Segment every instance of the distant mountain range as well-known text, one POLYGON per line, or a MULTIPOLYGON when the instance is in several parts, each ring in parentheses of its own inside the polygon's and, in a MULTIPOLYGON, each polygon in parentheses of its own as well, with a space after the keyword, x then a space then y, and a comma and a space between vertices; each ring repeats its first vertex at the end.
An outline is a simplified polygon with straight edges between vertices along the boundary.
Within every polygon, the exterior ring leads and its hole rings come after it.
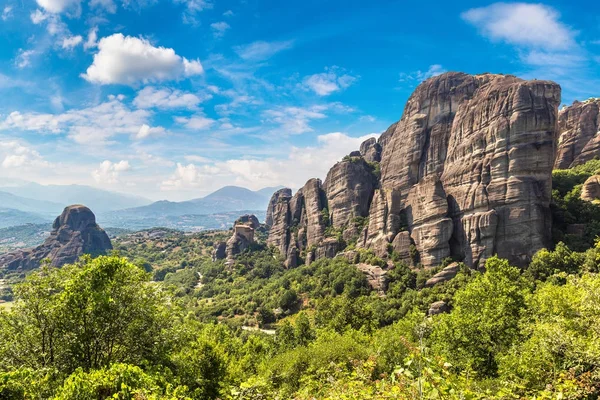
POLYGON ((23 211, 32 211, 46 213, 51 213, 55 216, 59 214, 66 206, 74 204, 84 204, 96 213, 112 211, 122 209, 142 206, 151 203, 151 200, 142 197, 129 195, 95 188, 83 185, 42 185, 30 182, 24 182, 26 183, 1 186, 0 191, 6 193, 28 199, 28 201, 36 201, 34 209, 28 208, 26 209, 19 205, 11 206, 1 203, 2 199, 0 197, 0 206, 7 208, 12 208, 23 211), (44 199, 44 201, 36 200, 31 199, 44 199))
POLYGON ((130 229, 142 229, 161 226, 184 230, 215 229, 228 228, 238 215, 249 212, 256 214, 259 219, 264 219, 264 214, 271 196, 279 187, 270 187, 255 191, 235 186, 226 186, 204 197, 181 202, 159 201, 152 203, 147 199, 80 185, 41 185, 34 183, 25 183, 17 185, 0 187, 0 228, 29 224, 40 224, 51 222, 69 204, 83 204, 89 207, 96 215, 98 223, 102 226, 130 229))
POLYGON ((276 187, 266 188, 256 191, 252 191, 243 187, 231 186, 226 186, 204 197, 181 202, 159 201, 144 206, 115 211, 103 214, 101 218, 116 218, 120 217, 135 218, 146 218, 160 216, 205 215, 225 212, 243 210, 266 210, 269 201, 271 196, 278 188, 276 187))

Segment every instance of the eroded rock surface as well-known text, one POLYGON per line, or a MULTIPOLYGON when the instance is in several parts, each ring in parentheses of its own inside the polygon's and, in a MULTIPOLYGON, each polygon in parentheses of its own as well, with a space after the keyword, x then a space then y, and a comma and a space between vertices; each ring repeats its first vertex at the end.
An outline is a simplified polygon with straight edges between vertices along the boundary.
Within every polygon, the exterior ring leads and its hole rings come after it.
MULTIPOLYGON (((234 222, 233 233, 229 240, 226 242, 225 249, 225 257, 230 263, 235 256, 243 252, 255 242, 254 238, 255 230, 259 228, 260 224, 256 216, 254 215, 243 215, 234 222)), ((217 251, 221 250, 219 245, 215 250, 217 251)))
POLYGON ((591 99, 583 102, 575 101, 571 106, 563 108, 559 113, 558 127, 559 135, 557 151, 554 166, 555 169, 565 169, 586 163, 586 162, 595 158, 600 158, 600 98, 598 99, 591 99))
POLYGON ((274 193, 270 199, 266 214, 265 225, 270 228, 273 224, 273 215, 275 208, 278 203, 280 198, 288 198, 292 196, 292 191, 288 188, 282 188, 274 193))
POLYGON ((589 178, 584 182, 581 193, 581 199, 587 201, 596 201, 600 200, 600 175, 594 175, 589 178))
POLYGON ((460 270, 460 267, 458 263, 453 263, 442 269, 442 270, 426 281, 425 287, 432 287, 439 284, 446 282, 452 279, 457 275, 460 270))
MULTIPOLYGON (((289 249, 293 244, 300 255, 308 249, 313 253, 333 230, 343 230, 341 237, 346 241, 358 236, 357 246, 372 249, 379 257, 386 257, 394 250, 403 259, 430 267, 439 265, 445 257, 456 257, 470 266, 482 265, 485 259, 496 253, 518 265, 525 265, 535 252, 549 243, 551 227, 549 207, 560 96, 560 86, 550 81, 527 81, 511 76, 487 74, 473 76, 461 73, 447 73, 424 81, 410 97, 401 120, 388 128, 377 141, 369 140, 363 143, 360 153, 335 165, 328 174, 324 186, 317 180, 311 180, 290 199, 289 192, 280 197, 273 209, 273 222, 268 241, 289 257, 289 249), (371 180, 365 167, 379 160, 380 176, 371 180), (360 233, 349 223, 354 217, 367 217, 366 226, 360 233)), ((316 253, 307 255, 307 260, 318 257, 316 253)), ((328 256, 329 250, 318 253, 328 256)))
POLYGON ((52 266, 59 267, 66 264, 74 263, 82 254, 101 255, 112 249, 112 245, 107 234, 96 222, 95 216, 90 209, 82 205, 73 205, 65 208, 61 215, 55 219, 50 235, 42 245, 34 248, 20 250, 0 256, 0 269, 25 271, 37 268, 44 259, 49 259, 52 266))

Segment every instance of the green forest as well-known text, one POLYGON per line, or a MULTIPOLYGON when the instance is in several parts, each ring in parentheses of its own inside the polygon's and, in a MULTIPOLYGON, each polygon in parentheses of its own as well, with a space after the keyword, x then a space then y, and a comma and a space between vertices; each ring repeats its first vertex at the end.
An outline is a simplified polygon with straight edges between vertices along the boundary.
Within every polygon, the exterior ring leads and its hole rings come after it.
MULTIPOLYGON (((227 237, 227 231, 186 235, 169 230, 157 240, 119 238, 113 254, 96 258, 85 256, 78 262, 58 269, 45 265, 12 287, 12 306, 0 312, 0 399, 183 399, 597 399, 600 392, 600 205, 580 200, 581 183, 600 170, 600 161, 589 161, 586 165, 553 173, 553 248, 539 251, 525 270, 497 257, 488 258, 483 272, 461 265, 456 278, 432 287, 425 287, 425 281, 454 260, 449 259, 435 269, 410 268, 398 261, 389 272, 385 297, 371 289, 364 274, 345 258, 324 259, 287 270, 278 251, 260 244, 239 255, 233 264, 211 260, 210 251, 215 241, 227 237), (450 312, 428 316, 430 304, 442 300, 451 306, 450 312), (584 234, 569 233, 567 225, 585 224, 584 234)), ((375 265, 385 262, 367 250, 359 250, 359 261, 375 265)))

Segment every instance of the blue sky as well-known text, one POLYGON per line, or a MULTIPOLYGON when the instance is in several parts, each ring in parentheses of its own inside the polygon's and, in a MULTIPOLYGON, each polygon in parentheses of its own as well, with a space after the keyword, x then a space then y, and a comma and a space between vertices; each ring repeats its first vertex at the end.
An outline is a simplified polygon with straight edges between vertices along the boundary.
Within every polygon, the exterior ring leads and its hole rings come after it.
POLYGON ((149 198, 180 200, 202 196, 222 186, 233 184, 255 189, 279 184, 297 188, 312 176, 324 178, 329 167, 371 135, 377 135, 400 117, 408 96, 422 80, 446 71, 511 73, 525 78, 552 79, 563 86, 563 103, 600 96, 600 3, 556 1, 543 3, 344 1, 95 0, 2 0, 0 16, 0 184, 24 179, 50 185, 76 183, 142 195, 149 198))

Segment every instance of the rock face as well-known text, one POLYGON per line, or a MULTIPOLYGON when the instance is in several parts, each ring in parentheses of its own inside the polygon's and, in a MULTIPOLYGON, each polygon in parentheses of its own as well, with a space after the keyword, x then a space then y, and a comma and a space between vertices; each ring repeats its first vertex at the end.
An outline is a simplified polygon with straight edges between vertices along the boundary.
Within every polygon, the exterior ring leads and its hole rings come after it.
POLYGON ((273 224, 273 215, 275 208, 278 203, 280 198, 287 197, 291 197, 292 193, 291 189, 287 188, 283 188, 275 192, 270 199, 266 214, 265 225, 270 228, 273 224))
POLYGON ((584 182, 581 193, 581 199, 587 201, 595 201, 600 200, 600 175, 594 175, 589 178, 584 182))
POLYGON ((425 287, 432 287, 436 285, 441 283, 446 282, 452 279, 459 273, 460 267, 458 263, 453 263, 442 269, 442 270, 426 281, 425 287))
POLYGON ((73 263, 83 254, 101 255, 112 249, 112 245, 108 236, 96 223, 95 216, 90 209, 82 205, 73 205, 65 208, 61 215, 55 219, 50 235, 43 244, 35 248, 16 251, 0 257, 0 269, 17 270, 27 271, 39 267, 43 259, 49 259, 52 266, 59 267, 66 264, 73 263))
POLYGON ((559 131, 558 147, 554 164, 554 169, 565 169, 580 165, 594 158, 600 158, 600 98, 598 99, 591 99, 584 102, 575 101, 571 106, 563 108, 559 113, 558 127, 559 131))
POLYGON ((383 149, 381 164, 381 188, 373 199, 365 246, 377 249, 381 240, 391 241, 404 229, 403 218, 425 267, 439 265, 444 257, 455 256, 470 265, 476 265, 495 252, 522 266, 539 249, 549 242, 550 218, 549 208, 553 154, 560 89, 558 85, 545 81, 524 81, 515 77, 489 74, 474 76, 458 73, 448 73, 423 82, 409 99, 403 116, 383 149))
POLYGON ((328 240, 328 251, 314 252, 324 241, 332 230, 343 230, 342 238, 353 237, 345 232, 357 228, 350 223, 355 217, 368 217, 368 223, 358 237, 357 247, 373 249, 378 256, 387 257, 392 250, 411 263, 419 262, 426 267, 439 265, 444 258, 452 256, 471 266, 480 265, 487 258, 496 253, 518 265, 525 265, 536 251, 549 244, 551 227, 549 208, 560 95, 560 86, 548 81, 527 81, 511 76, 487 74, 473 76, 461 73, 448 73, 423 81, 408 100, 403 116, 375 141, 369 139, 361 147, 360 157, 356 153, 331 168, 323 185, 317 180, 311 180, 291 198, 288 193, 279 197, 273 209, 273 222, 268 241, 289 258, 289 248, 295 247, 294 254, 311 251, 306 260, 316 259, 320 255, 328 256, 332 243, 328 240))
POLYGON ((377 183, 377 179, 373 173, 372 167, 361 157, 355 157, 338 163, 333 166, 328 173, 324 185, 324 190, 326 195, 330 222, 334 227, 339 228, 345 226, 355 217, 364 217, 368 215, 369 211, 370 202, 377 183))
POLYGON ((221 259, 226 258, 230 263, 234 258, 235 256, 246 250, 249 246, 255 242, 254 237, 255 230, 259 228, 260 224, 256 216, 254 215, 243 215, 234 222, 233 233, 229 240, 225 244, 225 248, 224 252, 222 243, 218 243, 213 252, 213 259, 221 259))

